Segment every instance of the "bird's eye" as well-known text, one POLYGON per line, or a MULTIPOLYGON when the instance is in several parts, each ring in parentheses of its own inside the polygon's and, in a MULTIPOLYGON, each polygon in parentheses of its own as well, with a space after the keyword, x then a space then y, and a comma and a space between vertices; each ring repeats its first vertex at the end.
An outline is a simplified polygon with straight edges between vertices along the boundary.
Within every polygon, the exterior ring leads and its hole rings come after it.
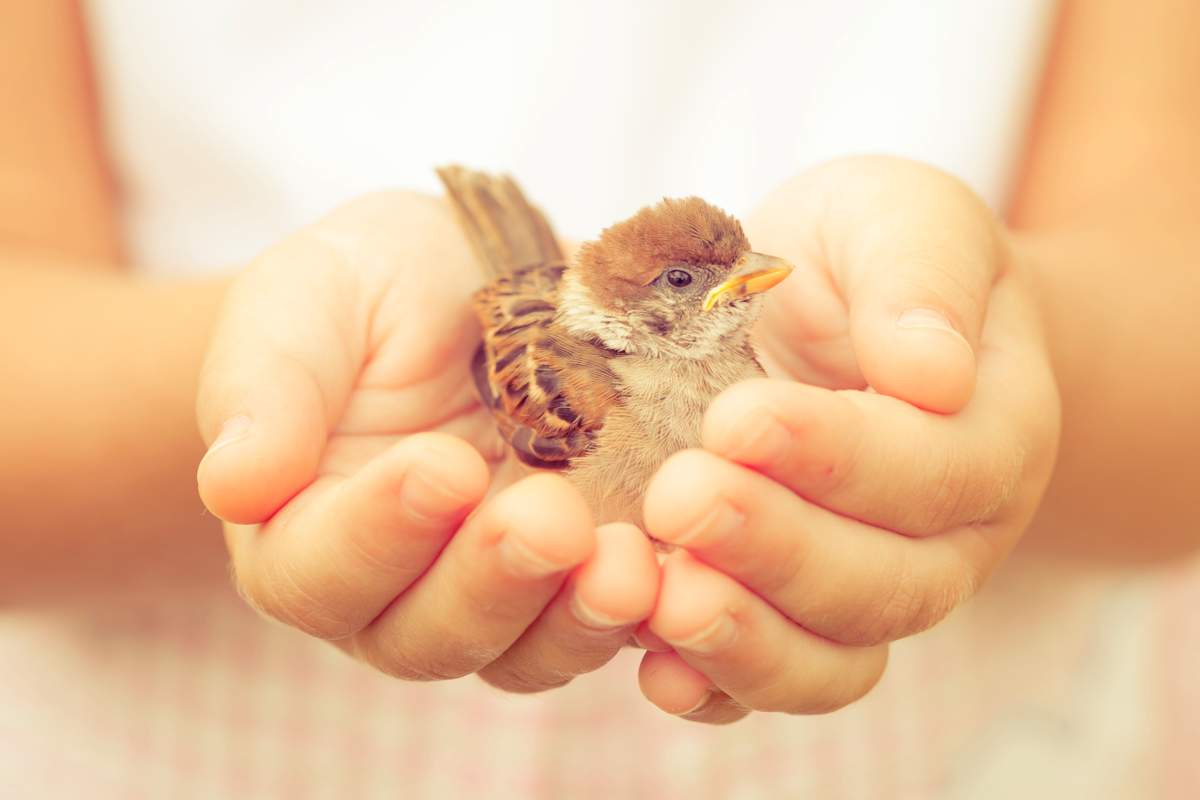
POLYGON ((692 275, 687 271, 680 269, 671 269, 666 274, 667 281, 672 287, 681 288, 689 285, 693 280, 692 275))

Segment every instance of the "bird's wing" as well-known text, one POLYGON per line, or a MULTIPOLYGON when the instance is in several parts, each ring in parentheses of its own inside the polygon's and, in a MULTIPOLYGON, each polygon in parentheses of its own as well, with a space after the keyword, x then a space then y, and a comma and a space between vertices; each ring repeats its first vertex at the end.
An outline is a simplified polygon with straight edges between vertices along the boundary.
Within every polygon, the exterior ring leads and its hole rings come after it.
POLYGON ((602 347, 567 338, 553 326, 554 308, 543 293, 524 290, 531 285, 539 288, 556 268, 550 267, 500 280, 480 291, 476 297, 476 310, 484 326, 484 342, 478 350, 473 367, 477 388, 497 419, 502 434, 523 462, 539 468, 562 468, 589 449, 616 398, 615 380, 602 347))
POLYGON ((563 334, 554 324, 558 286, 566 264, 549 224, 512 180, 449 166, 438 171, 467 235, 480 257, 492 271, 495 278, 475 295, 475 309, 483 330, 483 340, 471 366, 478 393, 495 417, 501 433, 524 463, 540 468, 563 468, 590 448, 616 398, 616 380, 608 365, 608 350, 563 334))
POLYGON ((464 233, 480 260, 491 272, 494 277, 503 277, 523 268, 564 261, 564 256, 549 223, 538 208, 529 203, 520 187, 508 176, 498 176, 453 165, 437 168, 437 174, 447 191, 447 196, 458 217, 464 233))

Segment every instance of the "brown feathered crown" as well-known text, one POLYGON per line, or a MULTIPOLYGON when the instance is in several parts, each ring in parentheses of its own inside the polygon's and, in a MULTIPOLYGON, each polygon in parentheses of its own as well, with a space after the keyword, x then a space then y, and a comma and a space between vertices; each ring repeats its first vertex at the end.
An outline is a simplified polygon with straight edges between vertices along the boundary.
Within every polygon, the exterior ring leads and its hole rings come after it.
POLYGON ((667 199, 605 229, 597 240, 584 244, 579 251, 578 266, 581 282, 600 296, 624 298, 634 295, 672 265, 713 265, 731 267, 741 254, 749 250, 749 244, 740 224, 735 218, 697 197, 667 199))

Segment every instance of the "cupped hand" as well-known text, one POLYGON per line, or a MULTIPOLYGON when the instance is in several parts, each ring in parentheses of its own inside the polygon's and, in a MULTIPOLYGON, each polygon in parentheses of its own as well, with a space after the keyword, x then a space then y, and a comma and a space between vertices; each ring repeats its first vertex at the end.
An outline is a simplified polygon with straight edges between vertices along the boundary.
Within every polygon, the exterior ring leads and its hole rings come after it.
POLYGON ((474 672, 506 690, 531 691, 557 686, 608 661, 651 610, 660 574, 644 534, 627 524, 596 527, 582 497, 560 476, 536 475, 514 482, 492 478, 504 452, 493 421, 475 397, 467 366, 479 339, 469 297, 483 279, 448 209, 437 199, 394 192, 361 198, 267 250, 234 281, 215 330, 201 380, 197 417, 209 449, 198 470, 199 491, 207 507, 222 520, 238 586, 249 602, 268 615, 335 644, 386 673, 409 679, 445 679, 474 672))
POLYGON ((772 196, 748 226, 755 247, 792 259, 798 269, 771 297, 756 335, 772 378, 737 385, 716 399, 704 420, 702 448, 669 459, 648 489, 644 520, 651 535, 681 547, 664 563, 661 595, 641 639, 658 644, 642 663, 641 686, 648 698, 665 710, 699 721, 727 723, 755 709, 801 713, 829 711, 861 697, 877 682, 885 667, 888 643, 932 626, 974 593, 1022 534, 1048 481, 1057 449, 1060 407, 1037 310, 1019 257, 986 207, 962 184, 934 169, 895 158, 857 158, 830 163, 792 181, 772 196))

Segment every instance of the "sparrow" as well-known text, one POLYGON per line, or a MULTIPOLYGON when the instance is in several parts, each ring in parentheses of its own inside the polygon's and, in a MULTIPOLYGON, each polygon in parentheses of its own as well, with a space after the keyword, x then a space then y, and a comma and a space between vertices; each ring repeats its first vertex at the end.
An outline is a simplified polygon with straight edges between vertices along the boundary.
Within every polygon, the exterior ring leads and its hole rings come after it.
POLYGON ((568 262, 548 221, 512 179, 449 165, 437 170, 463 231, 492 277, 472 298, 483 336, 472 362, 472 375, 479 395, 518 459, 530 467, 562 470, 584 495, 599 523, 621 520, 641 524, 642 496, 654 472, 672 453, 700 445, 702 418, 712 398, 736 382, 765 374, 749 341, 749 331, 758 314, 763 292, 782 282, 793 269, 784 259, 753 252, 738 220, 699 198, 665 199, 607 228, 568 262))

